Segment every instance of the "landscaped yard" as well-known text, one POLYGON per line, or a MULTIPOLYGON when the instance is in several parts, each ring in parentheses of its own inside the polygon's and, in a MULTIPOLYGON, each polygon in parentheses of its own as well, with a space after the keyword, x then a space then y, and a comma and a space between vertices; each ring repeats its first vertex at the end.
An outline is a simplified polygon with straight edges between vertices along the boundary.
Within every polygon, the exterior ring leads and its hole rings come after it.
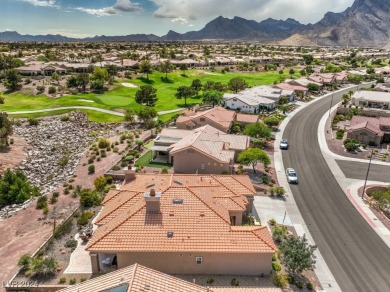
MULTIPOLYGON (((20 111, 28 111, 71 106, 84 106, 93 107, 123 112, 128 108, 136 110, 141 106, 134 101, 134 96, 138 88, 125 87, 118 82, 114 89, 103 94, 90 93, 66 96, 58 98, 52 98, 42 95, 26 95, 21 93, 3 94, 5 98, 5 104, 1 105, 1 109, 9 112, 20 111)), ((189 70, 186 77, 181 76, 182 71, 176 71, 168 75, 169 81, 164 79, 165 74, 159 72, 155 72, 149 76, 149 81, 142 77, 122 81, 131 83, 139 87, 146 84, 152 84, 157 90, 157 95, 159 99, 155 107, 157 111, 166 111, 184 107, 184 100, 179 100, 175 97, 176 89, 180 86, 185 85, 189 86, 194 79, 199 79, 204 83, 208 81, 227 83, 231 78, 239 76, 245 79, 250 86, 271 84, 275 81, 280 80, 281 76, 278 72, 244 73, 233 73, 227 72, 223 74, 219 71, 214 72, 202 70, 189 70)), ((89 110, 82 110, 88 113, 90 120, 102 122, 119 122, 124 118, 105 113, 96 112, 89 110)), ((187 105, 196 104, 202 102, 201 96, 187 99, 187 105)), ((62 114, 66 111, 59 111, 35 114, 36 116, 62 114)), ((166 120, 175 115, 171 113, 162 119, 166 120)), ((17 117, 30 117, 32 114, 24 114, 17 117)), ((283 78, 289 78, 290 77, 286 70, 283 78)), ((298 77, 299 73, 295 76, 298 77)))
POLYGON ((137 160, 135 161, 135 165, 138 166, 148 167, 167 168, 171 168, 172 166, 173 165, 163 163, 151 162, 150 160, 152 156, 152 152, 153 151, 149 150, 142 156, 137 160))

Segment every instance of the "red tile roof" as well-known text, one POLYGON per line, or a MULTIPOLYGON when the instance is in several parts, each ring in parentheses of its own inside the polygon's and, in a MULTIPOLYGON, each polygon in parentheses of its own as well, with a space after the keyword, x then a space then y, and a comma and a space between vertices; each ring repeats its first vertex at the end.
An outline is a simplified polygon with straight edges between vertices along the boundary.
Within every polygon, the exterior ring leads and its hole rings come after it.
POLYGON ((125 252, 179 252, 183 251, 194 252, 241 253, 273 253, 276 249, 269 231, 265 226, 231 226, 229 211, 244 211, 248 202, 247 196, 255 195, 255 191, 247 176, 213 175, 208 176, 200 175, 138 175, 134 181, 123 186, 122 191, 115 196, 111 194, 102 211, 98 217, 97 222, 104 225, 98 228, 87 246, 87 250, 98 252, 108 251, 125 252), (152 188, 161 193, 159 214, 146 212, 146 204, 143 194, 152 188), (173 204, 174 199, 183 199, 183 204, 173 204), (173 232, 173 237, 168 238, 167 232, 173 232))

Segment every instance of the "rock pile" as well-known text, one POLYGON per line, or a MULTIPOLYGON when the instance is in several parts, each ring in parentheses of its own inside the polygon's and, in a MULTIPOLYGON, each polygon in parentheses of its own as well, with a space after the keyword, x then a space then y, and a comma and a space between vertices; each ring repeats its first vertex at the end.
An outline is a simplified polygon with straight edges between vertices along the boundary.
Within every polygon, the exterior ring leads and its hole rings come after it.
POLYGON ((89 122, 85 114, 80 112, 72 112, 68 121, 63 121, 58 117, 43 118, 37 126, 31 126, 25 122, 20 126, 14 126, 14 134, 23 136, 32 148, 28 152, 28 158, 21 163, 17 168, 23 171, 34 186, 38 186, 41 190, 41 194, 48 194, 54 191, 65 182, 71 178, 79 161, 89 142, 94 140, 96 135, 104 135, 105 130, 112 128, 114 125, 109 125, 89 122))

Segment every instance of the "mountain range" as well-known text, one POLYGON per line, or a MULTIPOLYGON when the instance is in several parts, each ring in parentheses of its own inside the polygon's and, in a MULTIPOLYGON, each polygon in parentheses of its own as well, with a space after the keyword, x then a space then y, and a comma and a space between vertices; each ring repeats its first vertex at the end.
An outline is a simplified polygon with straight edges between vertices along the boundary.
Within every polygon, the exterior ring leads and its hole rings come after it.
POLYGON ((237 16, 231 19, 220 16, 206 24, 204 28, 198 31, 191 31, 183 34, 172 31, 161 37, 151 34, 135 34, 123 36, 98 36, 80 39, 66 37, 61 35, 22 35, 13 31, 0 32, 0 41, 50 42, 72 42, 76 41, 93 42, 145 41, 183 41, 216 40, 254 41, 271 42, 278 42, 283 45, 321 45, 382 47, 390 45, 390 0, 355 0, 352 6, 340 13, 329 12, 318 22, 314 24, 303 24, 291 18, 284 20, 277 20, 269 18, 260 22, 245 19, 237 16))

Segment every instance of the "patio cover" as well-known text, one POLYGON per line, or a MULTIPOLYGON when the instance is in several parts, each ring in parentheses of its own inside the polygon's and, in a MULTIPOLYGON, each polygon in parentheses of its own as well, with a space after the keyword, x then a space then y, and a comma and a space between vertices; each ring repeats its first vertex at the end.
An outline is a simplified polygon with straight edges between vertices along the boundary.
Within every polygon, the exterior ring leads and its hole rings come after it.
POLYGON ((155 145, 149 149, 155 151, 168 152, 168 148, 171 146, 164 146, 155 145))

